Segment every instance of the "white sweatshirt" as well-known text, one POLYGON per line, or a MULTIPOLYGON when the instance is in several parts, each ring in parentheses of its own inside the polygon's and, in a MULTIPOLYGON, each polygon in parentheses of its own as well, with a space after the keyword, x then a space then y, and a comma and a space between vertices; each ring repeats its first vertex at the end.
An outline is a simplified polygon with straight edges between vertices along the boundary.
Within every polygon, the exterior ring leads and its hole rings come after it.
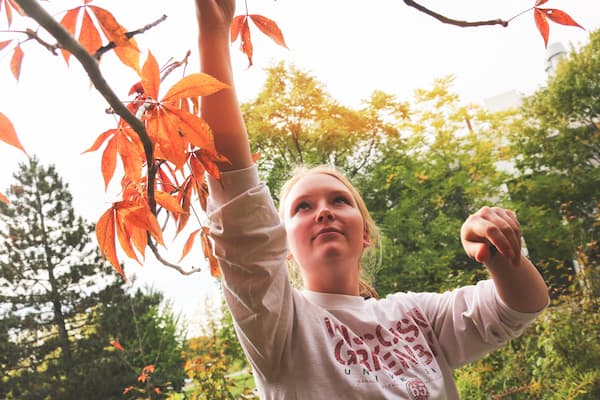
POLYGON ((414 400, 459 399, 452 375, 452 369, 479 358, 517 336, 539 313, 525 314, 510 309, 500 299, 491 280, 444 293, 398 293, 379 300, 359 297, 296 290, 290 285, 285 265, 286 250, 286 234, 266 186, 259 181, 256 167, 223 174, 222 185, 210 177, 209 216, 216 254, 221 266, 225 299, 232 313, 237 334, 254 372, 255 381, 262 399, 409 399, 414 400))

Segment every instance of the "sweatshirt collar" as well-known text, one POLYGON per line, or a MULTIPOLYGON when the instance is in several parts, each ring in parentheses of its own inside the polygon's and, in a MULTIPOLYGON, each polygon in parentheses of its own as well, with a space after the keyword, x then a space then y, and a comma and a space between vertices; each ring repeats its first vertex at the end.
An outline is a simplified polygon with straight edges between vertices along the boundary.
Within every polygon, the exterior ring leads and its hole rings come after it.
POLYGON ((362 307, 366 301, 361 296, 357 296, 338 294, 325 293, 308 290, 302 290, 302 293, 305 298, 314 304, 326 309, 335 309, 356 308, 362 307))

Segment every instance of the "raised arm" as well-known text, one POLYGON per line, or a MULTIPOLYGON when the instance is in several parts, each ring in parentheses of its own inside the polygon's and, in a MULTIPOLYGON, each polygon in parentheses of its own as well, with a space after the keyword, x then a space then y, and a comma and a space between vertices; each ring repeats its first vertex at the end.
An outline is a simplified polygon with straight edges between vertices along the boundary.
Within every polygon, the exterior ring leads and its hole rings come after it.
POLYGON ((473 259, 486 265, 494 282, 497 291, 504 303, 514 310, 522 312, 537 312, 547 305, 548 297, 548 289, 542 277, 535 267, 526 257, 521 254, 521 230, 520 225, 513 211, 495 207, 484 207, 464 221, 461 231, 461 241, 466 252, 473 259), (498 251, 493 251, 491 246, 495 247, 498 251))
POLYGON ((213 131, 217 150, 231 162, 219 164, 219 168, 223 171, 243 169, 252 165, 251 155, 245 125, 243 120, 235 90, 232 67, 230 57, 230 26, 235 10, 235 0, 196 0, 196 8, 199 33, 198 43, 200 56, 201 71, 210 75, 231 86, 231 88, 220 91, 210 96, 203 97, 201 103, 202 118, 211 126, 213 131))

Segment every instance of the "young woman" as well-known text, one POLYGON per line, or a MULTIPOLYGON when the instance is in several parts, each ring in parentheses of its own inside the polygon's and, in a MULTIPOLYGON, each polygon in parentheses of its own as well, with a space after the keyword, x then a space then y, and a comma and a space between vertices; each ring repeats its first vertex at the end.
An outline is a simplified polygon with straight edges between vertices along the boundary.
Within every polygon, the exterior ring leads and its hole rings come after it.
POLYGON ((261 399, 457 399, 458 395, 452 377, 452 369, 481 357, 521 333, 548 303, 547 287, 535 267, 521 254, 520 227, 516 216, 509 210, 485 207, 469 217, 461 228, 460 237, 466 253, 488 269, 492 279, 444 293, 398 293, 379 300, 361 297, 360 260, 364 250, 375 244, 377 231, 361 197, 353 186, 336 169, 323 167, 304 170, 285 184, 281 199, 281 216, 276 211, 267 188, 259 179, 251 158, 247 135, 235 92, 229 52, 229 25, 234 14, 235 0, 196 0, 201 70, 231 85, 230 89, 202 99, 202 115, 213 129, 217 149, 231 161, 220 166, 223 176, 220 183, 209 178, 211 233, 222 270, 224 294, 234 318, 237 333, 252 367, 261 399), (299 267, 304 283, 304 290, 296 290, 290 285, 286 267, 286 258, 292 258, 299 267))

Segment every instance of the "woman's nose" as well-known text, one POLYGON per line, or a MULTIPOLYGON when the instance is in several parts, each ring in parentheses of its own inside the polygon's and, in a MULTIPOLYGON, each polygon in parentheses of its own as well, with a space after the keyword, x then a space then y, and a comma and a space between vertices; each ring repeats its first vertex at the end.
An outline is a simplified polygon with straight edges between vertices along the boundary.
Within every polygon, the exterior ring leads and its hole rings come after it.
POLYGON ((333 221, 334 219, 334 215, 329 208, 326 207, 322 207, 319 211, 317 215, 317 221, 319 222, 323 222, 327 220, 329 221, 333 221))

